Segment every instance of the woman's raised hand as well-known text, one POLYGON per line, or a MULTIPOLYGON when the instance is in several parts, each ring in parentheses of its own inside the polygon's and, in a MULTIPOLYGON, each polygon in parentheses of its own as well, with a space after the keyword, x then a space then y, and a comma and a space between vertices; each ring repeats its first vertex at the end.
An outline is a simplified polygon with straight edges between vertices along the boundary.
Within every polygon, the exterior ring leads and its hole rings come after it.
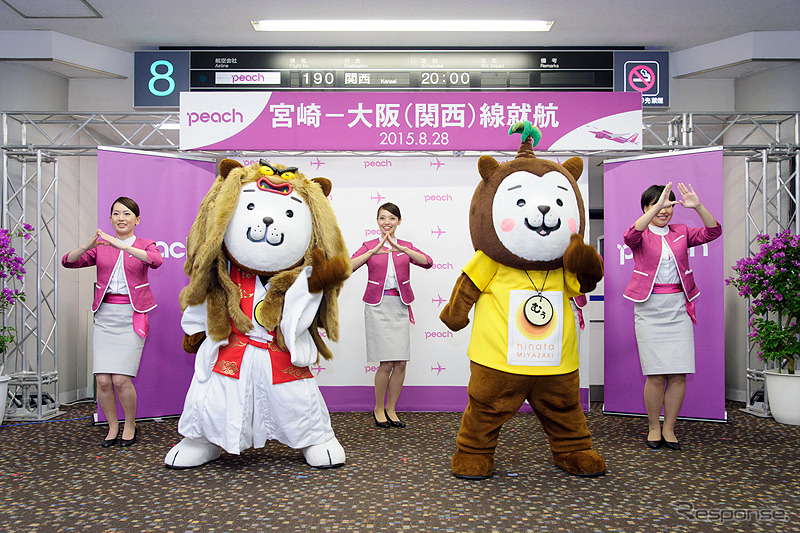
POLYGON ((113 247, 119 249, 123 249, 127 247, 118 238, 114 237, 100 229, 98 229, 97 231, 96 240, 98 237, 103 240, 97 243, 100 245, 109 245, 113 247))
POLYGON ((397 242, 398 241, 394 240, 390 237, 389 238, 387 233, 387 239, 391 247, 394 251, 401 252, 405 252, 405 249, 400 246, 397 242))
POLYGON ((100 241, 101 235, 101 230, 97 229, 96 233, 92 237, 89 242, 84 245, 85 251, 87 251, 97 247, 101 245, 106 245, 107 243, 100 241))
POLYGON ((679 191, 682 196, 680 203, 683 207, 688 208, 696 208, 702 204, 698 196, 695 192, 691 184, 684 185, 682 182, 678 184, 679 191))
POLYGON ((668 182, 663 190, 661 195, 655 205, 659 210, 665 207, 669 207, 675 205, 678 201, 669 199, 670 194, 672 189, 672 182, 668 182))

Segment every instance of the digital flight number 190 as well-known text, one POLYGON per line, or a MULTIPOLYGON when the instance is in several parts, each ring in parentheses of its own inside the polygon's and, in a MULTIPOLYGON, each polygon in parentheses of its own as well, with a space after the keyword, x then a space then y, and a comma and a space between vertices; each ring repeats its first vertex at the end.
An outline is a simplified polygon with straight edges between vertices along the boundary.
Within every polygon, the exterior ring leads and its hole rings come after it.
POLYGON ((333 86, 335 81, 335 76, 334 72, 327 71, 329 72, 302 72, 302 85, 307 87, 312 86, 333 86))
POLYGON ((436 86, 442 86, 446 85, 451 86, 470 86, 470 72, 452 72, 448 73, 432 72, 421 72, 421 83, 424 87, 425 85, 436 86))

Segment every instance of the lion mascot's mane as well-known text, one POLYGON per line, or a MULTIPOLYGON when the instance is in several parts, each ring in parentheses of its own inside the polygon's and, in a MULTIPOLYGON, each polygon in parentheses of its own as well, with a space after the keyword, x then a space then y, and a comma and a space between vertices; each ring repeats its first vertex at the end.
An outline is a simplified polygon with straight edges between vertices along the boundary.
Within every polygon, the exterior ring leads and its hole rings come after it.
MULTIPOLYGON (((242 187, 257 180, 261 176, 258 163, 245 167, 236 161, 225 159, 219 165, 220 173, 201 203, 198 214, 190 230, 187 241, 187 253, 183 271, 191 278, 179 295, 182 311, 191 305, 199 305, 206 301, 209 336, 216 341, 223 340, 231 334, 231 321, 242 334, 250 331, 254 326, 240 308, 240 290, 231 279, 228 270, 228 260, 237 261, 228 255, 223 241, 227 228, 235 210, 242 187)), ((349 266, 349 257, 344 240, 327 196, 331 189, 331 182, 325 178, 308 179, 297 171, 289 180, 272 175, 271 180, 276 183, 289 183, 310 209, 312 221, 312 236, 302 261, 289 269, 277 272, 253 272, 270 277, 270 285, 258 318, 267 330, 276 330, 277 340, 282 349, 286 348, 279 326, 282 314, 285 293, 305 266, 312 266, 312 250, 322 250, 326 260, 340 255, 349 266)), ((321 338, 320 328, 331 341, 338 342, 339 332, 337 296, 342 286, 340 282, 324 290, 321 305, 309 330, 320 355, 329 360, 333 355, 321 338)))

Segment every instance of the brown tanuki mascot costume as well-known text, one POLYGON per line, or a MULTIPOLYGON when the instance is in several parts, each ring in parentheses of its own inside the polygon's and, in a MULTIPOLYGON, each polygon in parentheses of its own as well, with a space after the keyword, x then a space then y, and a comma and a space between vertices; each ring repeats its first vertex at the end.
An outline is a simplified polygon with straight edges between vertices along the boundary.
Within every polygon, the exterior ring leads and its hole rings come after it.
POLYGON ((463 415, 451 468, 456 478, 481 479, 491 477, 500 427, 518 411, 527 399, 548 435, 555 465, 577 476, 595 476, 605 474, 605 461, 594 449, 579 399, 578 354, 575 321, 569 298, 593 290, 603 275, 603 261, 592 247, 583 243, 585 222, 583 201, 576 182, 584 167, 581 158, 573 157, 561 164, 536 158, 532 151, 531 135, 537 143, 542 134, 527 122, 514 125, 509 133, 522 132, 522 143, 516 158, 502 164, 487 155, 479 159, 480 182, 471 201, 469 224, 475 255, 464 268, 439 318, 454 332, 468 325, 468 313, 475 304, 474 321, 468 353, 471 363, 471 375, 468 387, 469 403, 463 415))
POLYGON ((349 255, 328 198, 332 183, 324 178, 307 179, 294 168, 286 168, 263 160, 247 167, 227 158, 220 163, 220 174, 202 202, 188 238, 185 270, 191 281, 180 294, 185 350, 197 353, 194 374, 177 429, 185 438, 168 452, 164 463, 171 468, 197 467, 219 457, 222 449, 235 455, 248 448, 262 448, 270 438, 302 451, 307 464, 322 469, 344 464, 346 454, 333 433, 327 408, 308 366, 316 361, 319 354, 328 359, 332 355, 321 339, 320 328, 330 340, 338 340, 338 317, 337 298, 343 282, 350 274, 349 255))

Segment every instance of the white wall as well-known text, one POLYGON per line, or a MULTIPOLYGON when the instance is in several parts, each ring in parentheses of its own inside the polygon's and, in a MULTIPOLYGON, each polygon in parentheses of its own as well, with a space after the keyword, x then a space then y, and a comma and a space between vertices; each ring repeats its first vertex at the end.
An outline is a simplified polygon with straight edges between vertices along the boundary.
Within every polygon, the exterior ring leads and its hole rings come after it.
POLYGON ((88 78, 84 79, 74 79, 70 81, 69 90, 69 111, 107 111, 122 112, 133 111, 133 84, 132 79, 99 79, 88 78))
POLYGON ((733 79, 679 79, 671 78, 670 83, 670 112, 697 112, 730 111, 734 109, 734 91, 735 85, 733 79))
POLYGON ((39 69, 0 61, 0 111, 32 111, 36 110, 57 111, 66 111, 68 102, 67 95, 69 80, 62 76, 39 69))
POLYGON ((797 62, 774 68, 737 79, 735 83, 735 111, 748 112, 752 111, 777 112, 792 111, 797 112, 800 108, 800 62, 797 62))

